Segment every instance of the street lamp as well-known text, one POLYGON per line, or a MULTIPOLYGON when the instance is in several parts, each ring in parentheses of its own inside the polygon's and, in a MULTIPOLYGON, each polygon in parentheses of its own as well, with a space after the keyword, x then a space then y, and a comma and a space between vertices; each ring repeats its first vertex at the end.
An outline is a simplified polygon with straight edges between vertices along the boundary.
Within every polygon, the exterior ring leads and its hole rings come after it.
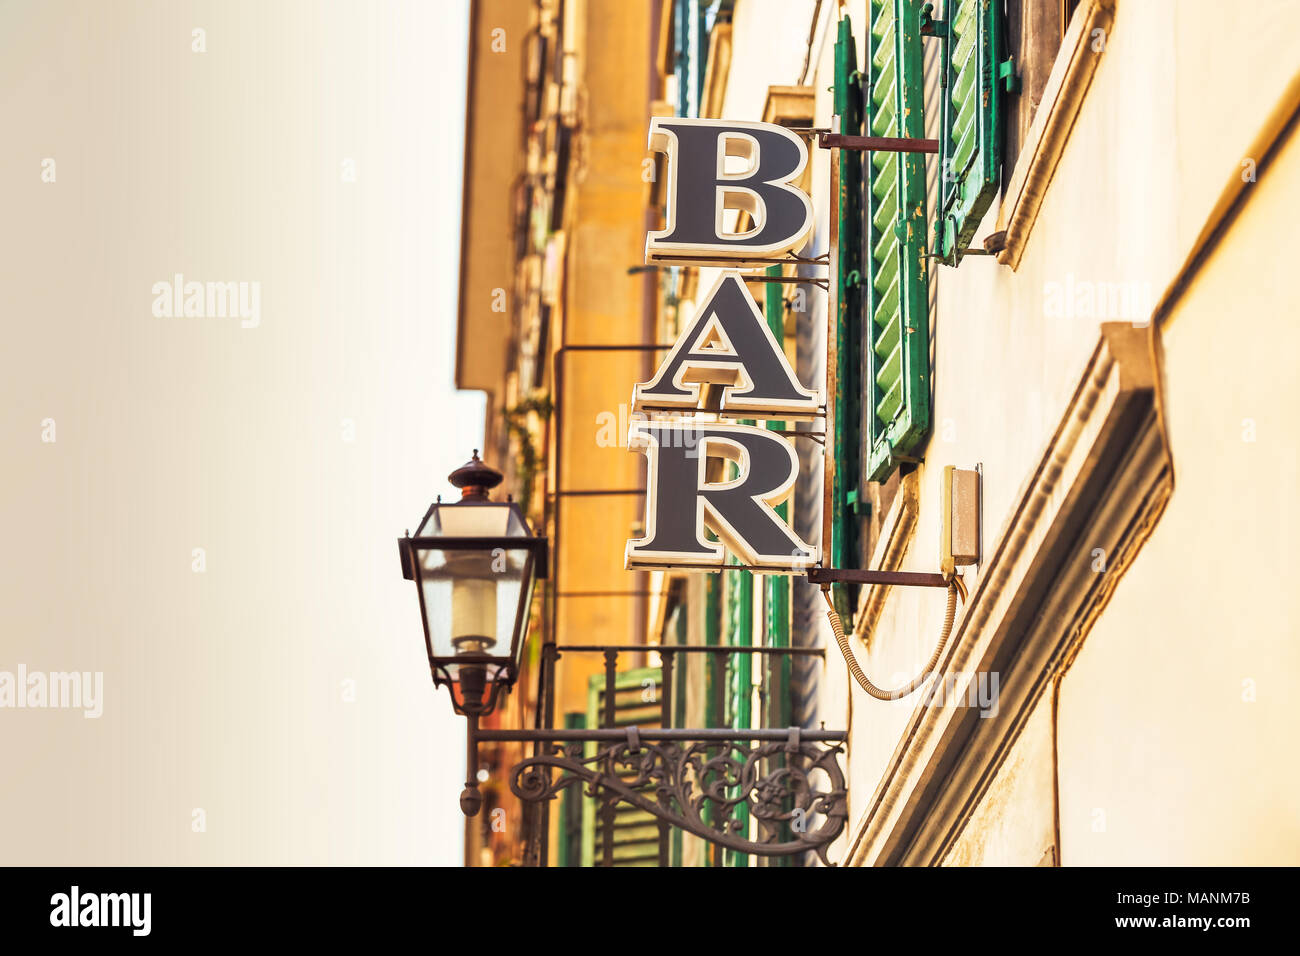
POLYGON ((466 789, 461 796, 462 810, 473 816, 481 804, 474 763, 477 719, 493 712, 503 691, 508 691, 518 676, 534 581, 546 576, 547 538, 531 534, 523 512, 514 501, 492 502, 488 492, 502 481, 502 474, 481 461, 476 450, 471 460, 448 475, 451 484, 461 489, 461 500, 445 504, 440 497, 428 508, 415 533, 398 539, 404 577, 415 582, 421 610, 427 654, 435 686, 447 686, 456 712, 465 716, 469 724, 469 765, 466 789))
POLYGON ((467 717, 467 777, 459 806, 468 817, 482 809, 477 751, 479 742, 537 745, 533 753, 510 768, 510 789, 525 804, 542 807, 536 860, 545 863, 546 805, 570 786, 599 797, 604 824, 603 861, 613 865, 614 805, 624 801, 659 820, 660 863, 667 863, 668 827, 676 827, 735 852, 784 857, 813 850, 822 857, 847 824, 846 784, 837 757, 848 734, 844 731, 798 728, 677 728, 671 722, 676 701, 673 660, 680 655, 738 653, 821 656, 820 649, 707 645, 562 645, 550 639, 541 656, 543 698, 553 692, 559 655, 600 653, 605 659, 605 714, 599 727, 558 730, 548 725, 529 729, 478 728, 480 718, 491 713, 518 677, 534 582, 547 574, 548 539, 533 535, 517 503, 490 501, 489 492, 503 477, 475 454, 448 478, 461 492, 460 501, 431 504, 413 537, 409 532, 398 541, 404 576, 416 584, 430 669, 435 686, 447 685, 455 712, 467 717), (661 727, 616 727, 618 654, 651 651, 661 655, 661 727), (752 838, 737 814, 741 804, 757 824, 757 839, 752 838))

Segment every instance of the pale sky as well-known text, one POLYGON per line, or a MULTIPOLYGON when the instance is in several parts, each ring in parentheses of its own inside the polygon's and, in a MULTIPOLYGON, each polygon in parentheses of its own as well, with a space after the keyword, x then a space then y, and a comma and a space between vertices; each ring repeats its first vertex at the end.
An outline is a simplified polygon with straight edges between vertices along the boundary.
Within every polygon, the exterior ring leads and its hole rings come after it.
POLYGON ((0 352, 0 527, 0 754, 0 841, 8 864, 460 863, 464 725, 429 678, 413 585, 402 579, 396 543, 481 439, 482 395, 454 393, 451 380, 456 310, 467 16, 465 2, 35 0, 0 5, 0 301, 6 341, 0 352), (70 709, 2 707, 4 673, 102 672, 102 717, 70 709), (188 317, 166 315, 176 277, 203 284, 188 317), (207 282, 243 294, 244 313, 223 316, 207 282))

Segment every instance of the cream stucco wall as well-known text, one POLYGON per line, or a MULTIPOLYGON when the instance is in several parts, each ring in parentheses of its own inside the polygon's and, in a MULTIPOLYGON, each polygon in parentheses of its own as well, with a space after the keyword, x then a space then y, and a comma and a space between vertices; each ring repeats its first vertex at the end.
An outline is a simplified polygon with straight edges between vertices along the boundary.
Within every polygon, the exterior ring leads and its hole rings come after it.
POLYGON ((1294 604, 1294 545, 1300 536, 1298 448, 1296 357, 1300 352, 1300 293, 1292 278, 1292 213, 1300 202, 1300 138, 1293 136, 1256 184, 1248 188, 1245 207, 1163 325, 1167 417, 1175 468, 1175 488, 1167 510, 1062 682, 1059 721, 1062 856, 1064 864, 1295 864, 1300 858, 1300 779, 1291 738, 1300 716, 1294 685, 1300 670, 1300 629, 1294 604))
MULTIPOLYGON (((1120 0, 1099 64, 1016 271, 981 257, 935 272, 937 306, 931 317, 934 358, 934 428, 919 469, 919 518, 903 569, 933 572, 938 567, 940 481, 943 465, 984 466, 984 553, 990 553, 1073 392, 1105 320, 1143 321, 1180 269, 1227 179, 1241 169, 1253 137, 1282 94, 1300 57, 1294 23, 1300 4, 1275 0, 1236 18, 1210 0, 1120 0), (1054 313, 1054 296, 1082 283, 1127 283, 1135 304, 1129 312, 1066 317, 1054 313)), ((1238 258, 1204 294, 1205 329, 1188 320, 1169 334, 1172 415, 1184 430, 1174 443, 1179 486, 1160 532, 1168 551, 1162 562, 1145 553, 1119 596, 1098 627, 1099 650, 1084 651, 1065 691, 1077 770, 1063 769, 1062 800, 1075 813, 1104 804, 1147 835, 1128 855, 1081 842, 1077 819, 1064 831, 1065 863, 1129 859, 1162 862, 1170 853, 1151 817, 1182 800, 1176 783, 1211 776, 1213 764, 1198 765, 1197 742, 1208 729, 1187 686, 1156 679, 1168 711, 1115 707, 1107 676, 1123 671, 1126 681, 1168 672, 1174 648, 1191 645, 1183 677, 1227 682, 1218 692, 1234 696, 1242 679, 1260 674, 1260 703, 1234 711, 1214 737, 1223 746, 1243 733, 1255 740, 1232 765, 1262 777, 1264 756, 1278 747, 1286 708, 1271 681, 1297 672, 1281 581, 1275 590, 1252 584, 1245 570, 1220 577, 1229 562, 1283 568, 1283 555, 1267 555, 1263 527, 1284 525, 1295 512, 1266 501, 1268 492, 1294 489, 1295 434, 1267 417, 1297 404, 1287 365, 1292 354, 1269 337, 1288 322, 1286 294, 1265 292, 1280 273, 1285 237, 1243 231, 1229 242, 1238 258), (1117 735, 1127 719, 1152 729, 1178 754, 1148 794, 1134 773, 1141 762, 1109 763, 1085 727, 1096 720, 1117 735), (1198 559, 1196 589, 1217 612, 1185 613, 1182 638, 1160 623, 1162 609, 1182 601, 1177 585, 1198 559), (1212 403, 1210 386, 1243 395, 1244 411, 1212 403), (1262 438, 1245 447, 1236 434, 1244 417, 1256 417, 1262 438), (1257 307, 1241 303, 1243 287, 1262 297, 1257 307), (1272 372, 1258 364, 1266 351, 1276 364, 1272 372), (1241 509, 1236 521, 1215 514, 1241 509)), ((787 57, 772 47, 804 49, 811 6, 741 0, 736 5, 726 117, 755 119, 766 86, 792 83, 787 57)), ((943 614, 943 596, 923 589, 895 589, 869 646, 857 648, 865 671, 883 685, 909 679, 929 657, 943 614)), ((851 824, 861 817, 916 701, 880 703, 854 689, 849 763, 851 824)), ((830 643, 821 709, 829 727, 849 718, 846 671, 830 643)), ((818 38, 813 55, 818 125, 829 125, 833 39, 818 38)), ((1044 848, 1035 839, 1015 851, 954 849, 965 862, 1038 863, 1044 848)), ((826 249, 828 161, 821 149, 814 156, 813 199, 818 214, 816 251, 826 249)), ((1031 805, 1037 833, 1055 810, 1035 768, 1036 784, 1020 787, 1016 814, 1031 805)), ((1294 808, 1295 775, 1290 769, 1273 777, 1285 796, 1242 798, 1242 807, 1294 808)), ((1208 808, 1249 785, 1221 778, 1190 806, 1208 808)), ((1218 842, 1213 859, 1228 860, 1226 846, 1253 825, 1244 818, 1218 842)), ((866 33, 861 4, 849 4, 860 46, 866 33)), ((999 213, 996 201, 977 237, 991 233, 999 213)), ((1295 850, 1293 842, 1275 841, 1270 859, 1295 850)), ((984 826, 998 829, 997 812, 980 809, 984 826)), ((1295 208, 1293 195, 1279 194, 1277 208, 1295 208)), ((1050 751, 1035 746, 1033 761, 1050 760, 1050 751)), ((817 295, 813 314, 825 316, 825 299, 817 295)), ((1239 859, 1255 859, 1238 839, 1239 859)), ((1281 164, 1268 175, 1286 182, 1281 164)))
POLYGON ((1038 703, 994 781, 944 859, 946 866, 1031 865, 1048 865, 1055 860, 1054 769, 1053 755, 1054 733, 1051 696, 1044 696, 1038 703))

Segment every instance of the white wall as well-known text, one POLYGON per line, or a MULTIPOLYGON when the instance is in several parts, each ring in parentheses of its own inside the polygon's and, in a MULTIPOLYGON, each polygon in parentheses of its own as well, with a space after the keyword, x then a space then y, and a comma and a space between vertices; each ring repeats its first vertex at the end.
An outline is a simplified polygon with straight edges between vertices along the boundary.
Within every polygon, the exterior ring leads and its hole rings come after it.
POLYGON ((0 669, 103 671, 103 717, 91 720, 74 711, 0 709, 0 831, 7 863, 60 864, 459 863, 464 726, 430 682, 413 588, 401 578, 395 539, 413 523, 482 436, 482 398, 451 392, 467 17, 464 3, 122 2, 11 2, 0 8, 0 125, 6 133, 0 157, 0 309, 7 316, 0 371, 0 527, 0 669), (156 318, 152 285, 179 272, 191 279, 260 282, 260 324, 242 329, 234 318, 156 318), (56 159, 56 182, 40 181, 44 157, 56 159), (56 443, 42 443, 43 419, 56 420, 56 443), (206 53, 192 51, 193 29, 206 29, 206 53), (206 572, 192 571, 193 548, 206 549, 206 572), (206 811, 206 833, 192 831, 193 809, 206 811), (346 158, 356 160, 356 182, 341 179, 346 158), (343 700, 343 681, 355 681, 355 703, 343 700))

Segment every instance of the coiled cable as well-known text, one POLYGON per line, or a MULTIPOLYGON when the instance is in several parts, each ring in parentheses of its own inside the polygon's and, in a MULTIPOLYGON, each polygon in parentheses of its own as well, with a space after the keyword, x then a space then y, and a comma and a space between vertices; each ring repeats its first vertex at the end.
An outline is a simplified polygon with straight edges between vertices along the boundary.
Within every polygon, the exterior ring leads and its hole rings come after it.
POLYGON ((884 701, 897 700, 912 693, 920 687, 934 671, 949 637, 955 620, 956 604, 959 595, 964 605, 967 598, 966 588, 960 577, 954 574, 949 580, 947 605, 944 622, 938 642, 928 664, 919 675, 906 685, 891 691, 882 690, 872 683, 862 670, 857 661, 831 597, 829 584, 823 585, 821 589, 828 606, 828 617, 837 642, 850 672, 864 691, 874 698, 884 701))

